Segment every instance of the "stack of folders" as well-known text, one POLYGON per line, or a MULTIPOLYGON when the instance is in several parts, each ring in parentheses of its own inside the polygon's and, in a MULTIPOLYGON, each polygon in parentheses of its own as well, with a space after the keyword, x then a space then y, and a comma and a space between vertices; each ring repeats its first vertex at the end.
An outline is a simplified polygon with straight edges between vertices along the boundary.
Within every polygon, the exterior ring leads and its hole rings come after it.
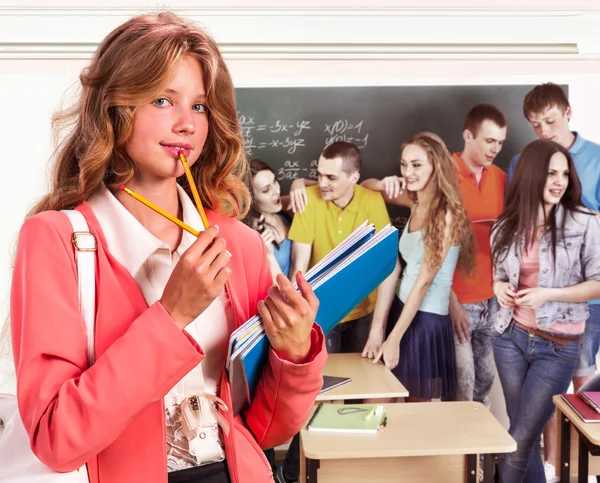
POLYGON ((600 423, 600 392, 580 392, 576 394, 562 394, 562 397, 579 417, 586 423, 600 423))
POLYGON ((355 406, 340 404, 326 404, 320 403, 306 427, 307 431, 324 432, 373 434, 387 425, 387 415, 383 406, 360 405, 355 406))
MULTIPOLYGON (((396 264, 398 245, 398 231, 392 226, 388 225, 375 234, 375 226, 365 222, 325 257, 305 274, 320 302, 316 320, 326 335, 392 272, 396 264)), ((244 406, 252 400, 268 354, 269 343, 264 331, 260 315, 255 315, 231 334, 228 349, 227 369, 232 392, 234 414, 238 413, 244 406)))

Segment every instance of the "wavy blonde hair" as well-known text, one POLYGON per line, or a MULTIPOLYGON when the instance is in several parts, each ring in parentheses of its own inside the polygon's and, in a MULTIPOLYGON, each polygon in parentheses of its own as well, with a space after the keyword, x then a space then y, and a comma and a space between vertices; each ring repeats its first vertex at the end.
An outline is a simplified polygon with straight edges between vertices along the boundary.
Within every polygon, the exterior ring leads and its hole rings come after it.
MULTIPOLYGON (((191 168, 204 205, 229 216, 243 218, 248 211, 250 200, 245 181, 249 173, 236 108, 233 82, 215 41, 204 31, 169 12, 135 17, 116 28, 100 44, 90 64, 80 75, 82 91, 79 101, 71 108, 56 115, 53 121, 55 129, 73 127, 68 136, 57 147, 50 191, 34 206, 29 215, 49 210, 57 210, 76 206, 90 197, 103 182, 113 191, 132 179, 137 168, 125 149, 132 132, 136 107, 154 100, 160 93, 178 61, 186 54, 199 62, 204 77, 209 124, 207 139, 199 159, 191 168)), ((183 176, 177 180, 189 192, 188 180, 183 176)))
MULTIPOLYGON (((463 272, 470 274, 474 272, 475 266, 474 258, 475 246, 475 240, 470 223, 463 205, 458 183, 458 169, 443 140, 435 134, 428 132, 421 132, 402 144, 402 152, 408 145, 415 145, 420 147, 426 152, 427 156, 433 167, 431 176, 425 188, 427 198, 430 202, 426 220, 423 230, 423 238, 425 249, 425 262, 434 270, 439 269, 443 262, 442 257, 446 226, 446 213, 452 214, 451 238, 451 244, 460 246, 458 269, 463 272)), ((409 195, 414 202, 418 202, 416 193, 409 191, 409 195)))

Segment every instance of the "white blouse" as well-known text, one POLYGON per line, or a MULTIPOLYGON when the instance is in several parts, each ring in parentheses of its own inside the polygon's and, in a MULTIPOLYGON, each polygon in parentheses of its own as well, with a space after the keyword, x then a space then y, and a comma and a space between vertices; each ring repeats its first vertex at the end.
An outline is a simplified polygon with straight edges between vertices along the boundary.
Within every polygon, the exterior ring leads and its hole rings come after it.
MULTIPOLYGON (((200 426, 191 445, 182 426, 182 414, 179 406, 187 397, 205 394, 216 395, 225 363, 229 336, 234 329, 235 315, 226 291, 222 290, 220 294, 206 310, 184 330, 198 342, 207 356, 170 390, 164 399, 167 434, 167 454, 168 472, 224 460, 224 451, 217 422, 210 410, 212 404, 207 397, 199 397, 200 426)), ((169 246, 149 232, 116 198, 104 185, 101 190, 88 200, 105 236, 109 251, 137 282, 148 304, 152 305, 161 297, 168 280, 181 255, 192 245, 196 238, 184 230, 179 247, 172 253, 169 246)), ((183 211, 183 222, 200 231, 204 229, 201 219, 192 201, 179 185, 178 192, 183 211)))

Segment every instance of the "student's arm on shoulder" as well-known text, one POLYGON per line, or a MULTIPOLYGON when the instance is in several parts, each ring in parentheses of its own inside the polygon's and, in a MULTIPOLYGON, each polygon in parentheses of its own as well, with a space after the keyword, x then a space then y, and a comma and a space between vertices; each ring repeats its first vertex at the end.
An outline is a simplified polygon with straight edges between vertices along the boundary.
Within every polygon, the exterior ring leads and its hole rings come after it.
POLYGON ((381 193, 383 198, 386 203, 411 208, 414 203, 409 199, 407 188, 400 189, 403 184, 402 178, 395 176, 390 176, 380 180, 375 178, 366 179, 359 184, 367 189, 381 193))
POLYGON ((17 370, 18 397, 22 420, 29 435, 32 450, 43 463, 56 471, 72 471, 84 464, 113 442, 132 418, 152 402, 157 400, 184 375, 202 360, 201 351, 188 340, 159 303, 155 304, 130 324, 124 334, 98 358, 93 366, 88 370, 85 352, 86 338, 81 319, 74 252, 71 243, 72 226, 64 214, 57 212, 44 212, 27 220, 20 233, 15 262, 11 295, 11 322, 17 370), (118 405, 114 403, 114 394, 126 395, 118 405))
POLYGON ((281 197, 283 208, 287 213, 291 215, 294 213, 302 213, 305 209, 309 199, 306 188, 308 187, 317 185, 317 181, 315 180, 303 178, 298 178, 291 183, 289 195, 281 197))
POLYGON ((366 195, 368 206, 369 215, 368 216, 368 221, 374 224, 377 231, 381 230, 382 228, 391 223, 387 209, 382 194, 380 193, 368 191, 366 195))

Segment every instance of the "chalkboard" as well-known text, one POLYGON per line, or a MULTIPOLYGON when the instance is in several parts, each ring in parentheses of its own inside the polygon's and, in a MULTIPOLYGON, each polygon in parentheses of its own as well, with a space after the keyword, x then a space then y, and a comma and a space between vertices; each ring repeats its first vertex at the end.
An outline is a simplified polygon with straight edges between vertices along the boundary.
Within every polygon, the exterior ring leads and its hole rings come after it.
MULTIPOLYGON (((282 193, 287 194, 291 182, 298 177, 317 179, 317 159, 325 146, 335 141, 343 140, 353 142, 361 149, 362 159, 361 179, 386 176, 400 173, 398 157, 401 143, 420 131, 432 131, 443 138, 451 152, 461 151, 463 147, 462 129, 464 118, 473 105, 483 102, 491 103, 502 111, 508 122, 507 140, 495 163, 506 170, 511 159, 529 142, 535 139, 532 128, 523 115, 522 108, 523 99, 533 85, 495 85, 491 86, 381 86, 347 87, 241 88, 236 89, 237 106, 248 155, 261 159, 273 167, 282 187, 282 193)), ((406 218, 406 210, 387 206, 395 225, 401 226, 406 218)))

